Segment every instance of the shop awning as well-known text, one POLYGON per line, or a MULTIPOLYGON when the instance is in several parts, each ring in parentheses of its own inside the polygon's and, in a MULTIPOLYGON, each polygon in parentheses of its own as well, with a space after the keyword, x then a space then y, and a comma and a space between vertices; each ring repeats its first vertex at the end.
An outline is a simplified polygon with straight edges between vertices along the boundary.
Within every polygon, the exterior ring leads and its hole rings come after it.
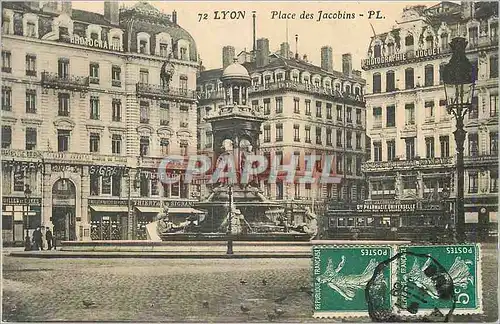
POLYGON ((126 206, 93 206, 91 205, 90 207, 93 211, 98 212, 128 212, 128 207, 126 206))
POLYGON ((142 213, 158 213, 163 210, 159 207, 144 207, 136 206, 137 210, 142 213))
POLYGON ((204 214, 204 212, 193 208, 169 208, 168 210, 169 214, 204 214))

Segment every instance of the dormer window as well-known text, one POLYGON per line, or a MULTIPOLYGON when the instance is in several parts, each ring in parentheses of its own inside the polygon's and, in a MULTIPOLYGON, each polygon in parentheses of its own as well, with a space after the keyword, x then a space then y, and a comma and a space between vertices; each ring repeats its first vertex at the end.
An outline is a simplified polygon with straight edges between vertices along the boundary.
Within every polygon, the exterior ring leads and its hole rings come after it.
POLYGON ((319 79, 315 79, 314 82, 315 86, 318 87, 320 86, 320 80, 319 79))
POLYGON ((448 49, 449 44, 448 43, 448 35, 447 33, 443 33, 442 35, 441 33, 441 49, 444 50, 448 49))
POLYGON ((112 39, 112 47, 115 49, 119 49, 120 47, 120 38, 118 36, 114 36, 112 39))
POLYGON ((304 83, 307 84, 311 83, 310 82, 309 77, 305 77, 304 79, 304 83))
POLYGON ((405 37, 405 46, 410 47, 408 46, 413 46, 414 44, 414 40, 412 35, 409 35, 405 37))
POLYGON ((283 79, 283 75, 284 74, 280 73, 276 75, 276 81, 282 81, 283 79))
POLYGON ((69 32, 67 27, 61 27, 60 25, 59 30, 59 37, 60 39, 63 38, 69 37, 69 32))
POLYGON ((27 22, 26 29, 26 36, 29 37, 36 37, 36 26, 34 22, 27 22))
POLYGON ((188 60, 187 55, 187 48, 183 47, 181 47, 180 50, 180 59, 183 60, 188 60))
POLYGON ((169 56, 168 55, 168 45, 164 43, 160 43, 159 47, 160 51, 160 56, 165 57, 169 56))
POLYGON ((2 22, 2 33, 5 34, 11 34, 11 22, 10 17, 4 17, 3 21, 2 22))
POLYGON ((94 32, 90 34, 90 38, 94 41, 97 41, 99 38, 97 33, 94 32))
POLYGON ((382 45, 378 44, 374 46, 374 56, 375 58, 380 57, 381 57, 381 46, 382 45))
POLYGON ((147 54, 147 41, 143 40, 141 40, 140 43, 139 48, 139 52, 142 54, 147 54))
POLYGON ((391 42, 387 44, 387 55, 393 55, 395 53, 395 49, 394 44, 395 43, 391 42))
POLYGON ((429 48, 433 48, 433 45, 434 39, 432 35, 430 35, 426 37, 426 47, 429 48))

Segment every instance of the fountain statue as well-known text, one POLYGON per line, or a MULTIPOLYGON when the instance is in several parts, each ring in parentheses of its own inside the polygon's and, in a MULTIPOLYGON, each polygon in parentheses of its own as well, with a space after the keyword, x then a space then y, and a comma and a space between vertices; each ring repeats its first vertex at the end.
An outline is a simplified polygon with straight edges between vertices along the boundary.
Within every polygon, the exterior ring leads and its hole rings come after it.
POLYGON ((219 107, 217 113, 205 118, 211 123, 214 147, 214 153, 213 160, 220 162, 228 158, 235 162, 233 166, 236 176, 220 180, 212 185, 207 199, 194 204, 194 208, 205 211, 205 214, 191 215, 187 220, 188 224, 169 225, 168 217, 163 217, 165 225, 158 225, 162 240, 191 239, 195 240, 225 239, 229 235, 235 240, 310 240, 317 230, 315 228, 316 216, 309 211, 306 218, 308 223, 301 226, 289 223, 288 215, 293 211, 284 212, 284 208, 277 202, 268 200, 264 195, 254 179, 247 182, 239 181, 248 155, 258 154, 258 141, 262 124, 266 119, 260 110, 249 105, 248 90, 251 80, 247 70, 241 65, 235 62, 227 67, 224 71, 221 79, 223 83, 225 104, 219 107))

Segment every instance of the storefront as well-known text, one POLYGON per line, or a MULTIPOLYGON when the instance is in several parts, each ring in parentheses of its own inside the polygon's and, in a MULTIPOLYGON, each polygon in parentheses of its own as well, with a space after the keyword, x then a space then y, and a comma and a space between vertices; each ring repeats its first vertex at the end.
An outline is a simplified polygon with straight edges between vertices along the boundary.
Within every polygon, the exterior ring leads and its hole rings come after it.
POLYGON ((3 245, 16 245, 20 246, 24 245, 24 239, 27 227, 31 239, 32 233, 38 226, 41 226, 41 214, 42 198, 8 197, 2 197, 2 240, 3 245))
POLYGON ((128 216, 129 208, 127 200, 119 199, 89 199, 89 206, 91 217, 91 225, 90 236, 92 240, 120 240, 127 239, 128 223, 128 216))
POLYGON ((476 198, 474 199, 465 199, 465 220, 466 230, 469 234, 469 237, 474 240, 483 240, 490 236, 498 236, 498 226, 497 215, 498 207, 495 200, 488 198, 476 198))
POLYGON ((367 202, 357 205, 356 209, 340 210, 330 210, 327 212, 328 218, 328 237, 332 239, 390 239, 423 240, 426 238, 434 237, 440 233, 445 235, 451 226, 452 222, 449 205, 445 203, 441 204, 434 204, 418 203, 414 201, 405 202, 397 201, 379 201, 375 202, 367 202))

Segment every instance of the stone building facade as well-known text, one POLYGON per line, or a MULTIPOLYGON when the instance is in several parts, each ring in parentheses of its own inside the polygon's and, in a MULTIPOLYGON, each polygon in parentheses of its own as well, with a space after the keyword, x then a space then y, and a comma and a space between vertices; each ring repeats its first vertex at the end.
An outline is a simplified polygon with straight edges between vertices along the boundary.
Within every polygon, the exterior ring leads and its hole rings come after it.
MULTIPOLYGON (((407 227, 410 232, 417 226, 445 226, 454 224, 453 214, 456 183, 455 160, 456 153, 454 136, 455 120, 447 113, 445 96, 441 73, 443 66, 450 60, 451 54, 449 44, 452 38, 459 36, 467 38, 468 44, 466 52, 470 61, 478 67, 478 77, 472 109, 468 113, 465 122, 467 137, 465 145, 465 196, 466 222, 470 228, 480 223, 489 223, 496 228, 498 195, 498 7, 496 3, 483 2, 479 3, 467 2, 460 4, 442 2, 432 7, 414 6, 405 9, 393 29, 372 37, 367 58, 362 60, 362 68, 366 71, 367 87, 366 99, 367 119, 367 134, 371 140, 371 160, 362 166, 369 185, 368 203, 394 201, 400 204, 416 204, 417 209, 426 209, 425 205, 446 203, 444 210, 450 212, 450 218, 439 220, 431 215, 425 217, 416 212, 404 218, 395 213, 370 217, 369 221, 388 228, 407 227)), ((353 217, 351 222, 338 218, 331 222, 334 228, 356 227, 353 217)), ((362 232, 369 226, 366 221, 359 221, 362 232)))
MULTIPOLYGON (((334 70, 332 47, 326 46, 321 49, 321 67, 310 63, 304 55, 301 59, 297 53, 292 53, 287 43, 281 44, 279 51, 271 53, 268 39, 262 38, 256 40, 255 51, 239 53, 235 59, 249 71, 252 82, 249 92, 249 105, 255 110, 262 111, 267 120, 262 124, 259 138, 260 146, 260 154, 267 156, 268 160, 278 157, 283 161, 289 161, 287 157, 295 156, 301 162, 297 167, 297 175, 305 170, 305 159, 307 155, 317 155, 324 159, 326 155, 333 155, 335 159, 335 170, 342 179, 340 184, 275 183, 269 183, 262 178, 259 186, 267 198, 283 205, 288 212, 292 211, 296 218, 289 221, 296 223, 308 222, 305 216, 306 207, 313 208, 317 212, 331 202, 342 201, 354 202, 364 198, 364 184, 361 174, 361 166, 365 158, 365 112, 364 95, 365 81, 361 77, 361 72, 352 69, 352 56, 344 53, 341 71, 334 70)), ((201 154, 212 155, 214 145, 210 125, 205 119, 218 110, 223 104, 224 90, 220 79, 224 68, 232 62, 236 52, 233 47, 227 46, 222 49, 222 68, 202 71, 198 79, 199 104, 198 109, 198 149, 201 154)), ((317 161, 317 166, 322 165, 323 161, 317 161)))
MULTIPOLYGON (((2 4, 2 209, 4 242, 23 242, 23 229, 33 230, 37 226, 52 227, 58 239, 69 240, 146 238, 144 226, 158 210, 162 200, 175 200, 177 204, 190 204, 197 195, 189 185, 175 184, 163 186, 157 183, 157 168, 162 157, 168 154, 190 155, 196 153, 196 74, 198 70, 198 54, 194 40, 177 22, 177 13, 165 14, 145 2, 119 9, 117 2, 104 1, 104 15, 71 8, 71 2, 48 1, 43 2, 11 2, 2 4)), ((182 168, 172 167, 171 173, 182 173, 182 168)))

